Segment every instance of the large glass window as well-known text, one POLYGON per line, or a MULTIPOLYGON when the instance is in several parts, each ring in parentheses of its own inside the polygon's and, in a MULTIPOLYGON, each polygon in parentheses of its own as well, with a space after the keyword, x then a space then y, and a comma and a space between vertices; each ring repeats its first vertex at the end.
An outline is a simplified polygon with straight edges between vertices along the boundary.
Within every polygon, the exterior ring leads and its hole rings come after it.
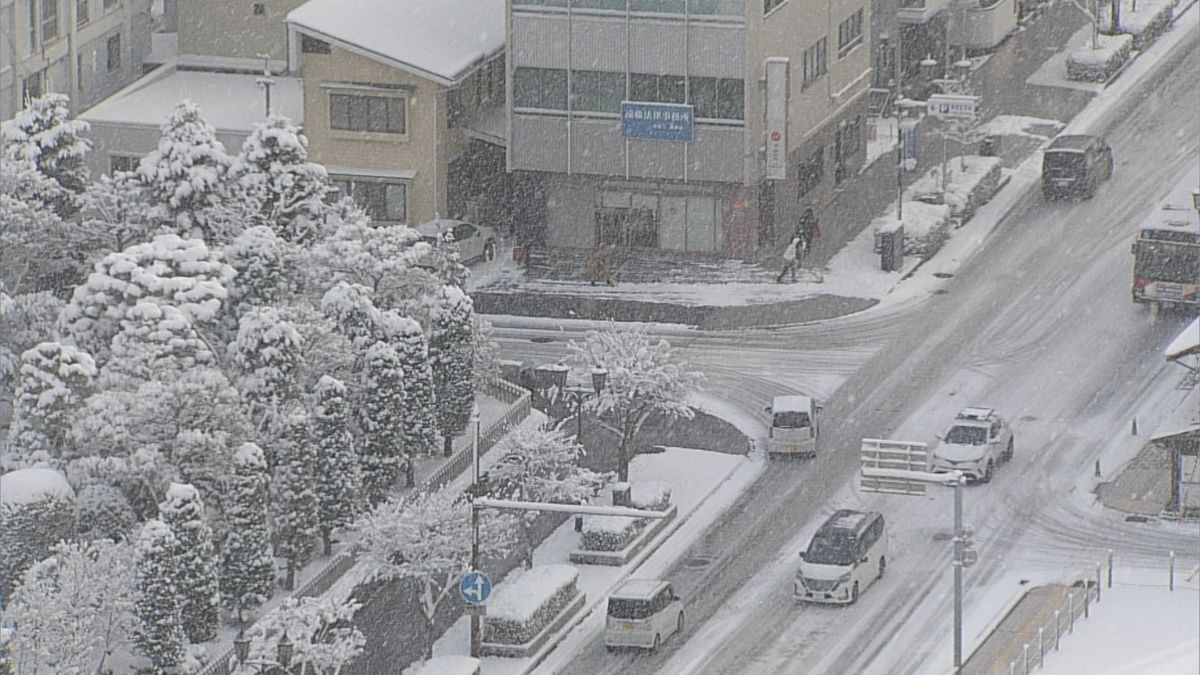
POLYGON ((803 87, 808 86, 827 73, 827 37, 822 37, 804 52, 803 59, 803 87))
POLYGON ((89 4, 88 0, 76 0, 76 26, 84 26, 89 20, 89 4))
POLYGON ((118 70, 121 66, 121 47, 120 34, 116 33, 108 38, 106 44, 107 66, 107 72, 112 72, 118 70))
POLYGON ((599 9, 625 11, 626 7, 626 0, 571 0, 571 7, 579 9, 599 9))
POLYGON ((357 204, 364 209, 373 221, 406 222, 407 183, 358 180, 335 180, 334 184, 343 195, 347 195, 357 204))
POLYGON ((854 46, 861 42, 863 29, 863 10, 859 9, 848 18, 840 23, 838 42, 839 56, 843 56, 854 46))
POLYGON ((58 37, 58 0, 42 0, 42 38, 43 42, 48 42, 58 37))
POLYGON ((514 108, 532 108, 554 110, 567 110, 567 70, 532 68, 517 68, 514 73, 514 108))
POLYGON ((381 133, 406 134, 406 123, 405 98, 397 96, 381 96, 338 94, 330 93, 330 125, 332 129, 381 133))
POLYGON ((686 0, 629 0, 629 10, 636 11, 681 14, 686 13, 686 0))
POLYGON ((689 101, 694 107, 695 118, 720 119, 744 119, 744 85, 741 79, 692 77, 689 82, 689 101))
POLYGON ((630 77, 630 100, 635 101, 673 103, 685 103, 685 76, 669 75, 655 75, 632 73, 630 77))
POLYGON ((619 113, 621 103, 625 96, 625 73, 582 71, 572 71, 572 92, 573 110, 596 112, 619 113))

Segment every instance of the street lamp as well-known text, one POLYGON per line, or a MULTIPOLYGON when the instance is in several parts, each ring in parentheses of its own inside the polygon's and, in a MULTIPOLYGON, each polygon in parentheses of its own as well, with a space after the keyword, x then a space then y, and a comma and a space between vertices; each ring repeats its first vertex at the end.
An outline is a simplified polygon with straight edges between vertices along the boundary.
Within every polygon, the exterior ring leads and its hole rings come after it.
POLYGON ((1200 188, 1193 189, 1191 194, 1193 207, 1197 212, 1200 216, 1200 188))
POLYGON ((278 672, 287 673, 293 654, 294 645, 287 635, 286 629, 276 647, 276 661, 260 659, 249 660, 250 640, 244 633, 244 628, 239 628, 238 636, 234 639, 235 656, 239 667, 246 666, 254 667, 256 673, 274 673, 278 672))
POLYGON ((565 389, 565 393, 570 397, 570 401, 574 404, 577 421, 577 429, 576 442, 582 443, 582 403, 589 398, 600 394, 604 387, 607 379, 607 370, 601 367, 595 367, 591 369, 592 391, 580 386, 576 386, 565 389))

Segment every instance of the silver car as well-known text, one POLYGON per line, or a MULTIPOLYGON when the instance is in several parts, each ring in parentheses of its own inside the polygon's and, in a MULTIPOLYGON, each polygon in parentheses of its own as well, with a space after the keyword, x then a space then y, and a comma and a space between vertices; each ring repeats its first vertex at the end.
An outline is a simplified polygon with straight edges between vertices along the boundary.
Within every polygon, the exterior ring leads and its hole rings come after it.
POLYGON ((436 219, 415 226, 424 238, 432 243, 448 235, 458 246, 460 261, 465 262, 481 259, 490 262, 496 258, 498 245, 498 236, 493 228, 455 219, 436 219))

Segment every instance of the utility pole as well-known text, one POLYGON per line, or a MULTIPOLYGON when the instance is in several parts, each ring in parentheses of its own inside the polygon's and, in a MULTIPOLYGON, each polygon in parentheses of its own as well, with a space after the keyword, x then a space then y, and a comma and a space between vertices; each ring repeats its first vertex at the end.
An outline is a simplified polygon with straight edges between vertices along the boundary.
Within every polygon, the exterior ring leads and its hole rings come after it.
POLYGON ((965 540, 963 522, 963 507, 962 486, 966 479, 961 476, 953 483, 954 495, 954 559, 953 563, 954 581, 954 639, 953 658, 955 675, 960 673, 962 665, 962 626, 963 622, 962 591, 962 572, 964 564, 965 540))
POLYGON ((276 81, 271 77, 270 58, 270 54, 260 53, 255 56, 262 59, 264 64, 262 76, 256 78, 256 83, 263 87, 265 94, 265 117, 269 117, 271 113, 271 88, 276 81))
MULTIPOLYGON (((479 434, 480 424, 479 407, 475 403, 471 416, 473 431, 472 446, 473 468, 472 492, 474 500, 471 506, 471 519, 472 535, 470 571, 477 571, 480 565, 479 538, 479 508, 475 502, 481 497, 479 493, 480 473, 479 446, 479 434)), ((481 618, 477 608, 472 607, 470 618, 470 655, 475 658, 480 658, 482 638, 481 625, 481 618)))

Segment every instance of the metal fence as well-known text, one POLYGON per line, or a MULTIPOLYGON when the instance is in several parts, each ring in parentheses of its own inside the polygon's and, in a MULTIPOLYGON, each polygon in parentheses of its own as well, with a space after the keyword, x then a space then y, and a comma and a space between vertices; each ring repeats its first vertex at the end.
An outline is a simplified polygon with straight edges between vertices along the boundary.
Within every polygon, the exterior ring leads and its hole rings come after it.
MULTIPOLYGON (((507 382, 499 382, 485 389, 489 394, 512 405, 501 417, 480 429, 479 444, 479 452, 481 456, 491 449, 504 435, 531 414, 530 392, 507 382)), ((474 460, 472 450, 469 446, 457 452, 443 465, 423 482, 421 488, 428 491, 440 489, 466 470, 474 460)))

